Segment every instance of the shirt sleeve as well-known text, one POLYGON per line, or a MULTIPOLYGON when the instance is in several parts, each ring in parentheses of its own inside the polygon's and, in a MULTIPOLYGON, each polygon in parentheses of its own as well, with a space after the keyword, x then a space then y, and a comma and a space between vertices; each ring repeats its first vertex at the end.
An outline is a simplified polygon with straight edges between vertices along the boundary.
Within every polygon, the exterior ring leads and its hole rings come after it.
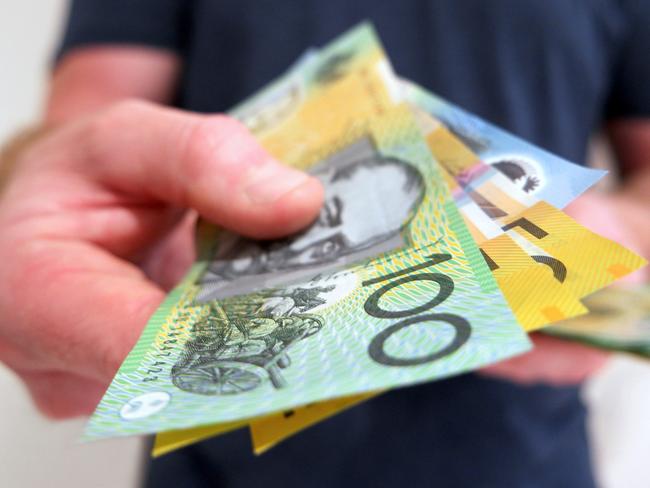
POLYGON ((122 44, 141 45, 168 49, 179 52, 184 51, 190 20, 191 0, 72 0, 70 3, 68 17, 63 36, 56 54, 56 59, 60 59, 67 52, 78 47, 101 44, 122 44))
POLYGON ((625 32, 614 69, 607 113, 608 118, 635 117, 650 117, 650 0, 622 0, 626 22, 625 32))

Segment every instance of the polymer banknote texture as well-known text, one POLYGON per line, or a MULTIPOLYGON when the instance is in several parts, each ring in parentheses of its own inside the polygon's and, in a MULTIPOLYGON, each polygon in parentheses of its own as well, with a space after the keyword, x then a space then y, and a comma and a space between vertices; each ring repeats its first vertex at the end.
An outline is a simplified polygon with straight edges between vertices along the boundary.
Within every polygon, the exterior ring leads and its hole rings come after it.
POLYGON ((400 102, 389 64, 372 30, 364 25, 349 33, 298 66, 297 73, 236 111, 271 154, 287 163, 310 171, 324 183, 326 201, 318 221, 301 233, 279 241, 261 243, 240 238, 203 223, 199 231, 200 258, 183 282, 172 292, 148 324, 139 341, 119 371, 87 427, 87 438, 155 432, 251 419, 325 400, 409 385, 467 371, 528 350, 530 343, 512 314, 457 209, 437 165, 424 142, 409 108, 400 102))
POLYGON ((445 125, 471 151, 479 157, 474 167, 457 168, 472 188, 488 178, 492 178, 493 174, 484 170, 495 169, 507 179, 516 184, 525 194, 548 203, 558 208, 562 208, 602 178, 606 172, 577 165, 550 153, 478 117, 407 80, 402 80, 403 94, 409 102, 421 108, 445 125))
POLYGON ((585 304, 589 310, 590 314, 557 323, 546 329, 545 333, 576 341, 607 350, 626 352, 648 358, 650 354, 650 285, 619 285, 607 288, 591 295, 585 299, 585 304))

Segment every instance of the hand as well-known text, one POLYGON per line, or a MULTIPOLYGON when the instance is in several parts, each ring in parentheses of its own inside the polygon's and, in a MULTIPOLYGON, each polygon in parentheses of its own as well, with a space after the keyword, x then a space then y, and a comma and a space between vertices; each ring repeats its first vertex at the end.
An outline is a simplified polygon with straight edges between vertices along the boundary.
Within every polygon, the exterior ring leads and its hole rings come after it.
POLYGON ((607 361, 610 353, 576 343, 539 334, 532 334, 531 338, 535 348, 527 353, 492 365, 480 370, 481 374, 525 385, 543 383, 555 386, 567 386, 579 384, 601 368, 607 361))
POLYGON ((263 238, 276 237, 299 230, 317 216, 324 194, 319 182, 303 173, 283 166, 270 157, 243 126, 226 116, 201 116, 130 100, 58 128, 24 152, 0 201, 0 359, 22 377, 39 408, 50 417, 68 417, 91 412, 144 326, 165 295, 163 287, 178 279, 192 261, 192 208, 211 221, 248 236, 263 238))

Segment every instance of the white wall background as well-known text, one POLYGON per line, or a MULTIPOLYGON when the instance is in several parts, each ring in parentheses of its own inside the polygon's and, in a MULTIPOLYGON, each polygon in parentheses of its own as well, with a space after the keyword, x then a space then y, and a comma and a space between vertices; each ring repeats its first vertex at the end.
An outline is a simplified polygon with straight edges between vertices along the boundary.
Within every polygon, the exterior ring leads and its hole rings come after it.
POLYGON ((65 12, 66 2, 61 0, 40 1, 36 0, 0 0, 0 140, 4 139, 16 128, 30 122, 37 115, 43 94, 43 86, 47 73, 47 60, 54 42, 59 34, 59 28, 65 12))
MULTIPOLYGON (((135 487, 139 484, 143 454, 142 441, 132 439, 82 444, 77 441, 83 428, 83 421, 49 422, 38 415, 20 383, 13 374, 0 365, 0 487, 39 488, 45 486, 55 488, 135 487)), ((650 484, 647 467, 650 454, 650 369, 647 362, 619 356, 585 387, 585 397, 590 407, 591 414, 589 423, 600 485, 605 488, 648 488, 650 484)), ((58 35, 65 9, 65 0, 0 0, 0 141, 6 139, 12 132, 37 118, 43 98, 49 58, 58 35)))
MULTIPOLYGON (((0 364, 0 488, 128 488, 138 486, 144 454, 141 439, 130 439, 82 444, 78 441, 84 426, 84 419, 54 423, 41 417, 31 404, 29 397, 17 378, 0 364)), ((39 113, 44 94, 44 82, 47 78, 49 57, 58 36, 66 5, 65 0, 0 0, 0 141, 6 139, 11 133, 35 120, 39 113)))

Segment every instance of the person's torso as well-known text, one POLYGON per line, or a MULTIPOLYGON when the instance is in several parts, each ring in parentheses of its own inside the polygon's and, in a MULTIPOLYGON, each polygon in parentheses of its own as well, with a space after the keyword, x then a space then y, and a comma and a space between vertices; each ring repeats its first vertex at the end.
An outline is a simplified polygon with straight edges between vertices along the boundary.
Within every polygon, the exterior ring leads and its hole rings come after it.
POLYGON ((322 46, 360 21, 367 19, 373 22, 397 72, 441 96, 562 156, 579 163, 584 162, 586 144, 590 135, 600 124, 606 104, 615 55, 623 29, 623 15, 616 0, 412 0, 408 1, 332 0, 325 2, 314 0, 196 0, 192 12, 187 47, 185 73, 181 86, 180 105, 189 109, 208 112, 227 110, 282 73, 306 48, 322 46))

